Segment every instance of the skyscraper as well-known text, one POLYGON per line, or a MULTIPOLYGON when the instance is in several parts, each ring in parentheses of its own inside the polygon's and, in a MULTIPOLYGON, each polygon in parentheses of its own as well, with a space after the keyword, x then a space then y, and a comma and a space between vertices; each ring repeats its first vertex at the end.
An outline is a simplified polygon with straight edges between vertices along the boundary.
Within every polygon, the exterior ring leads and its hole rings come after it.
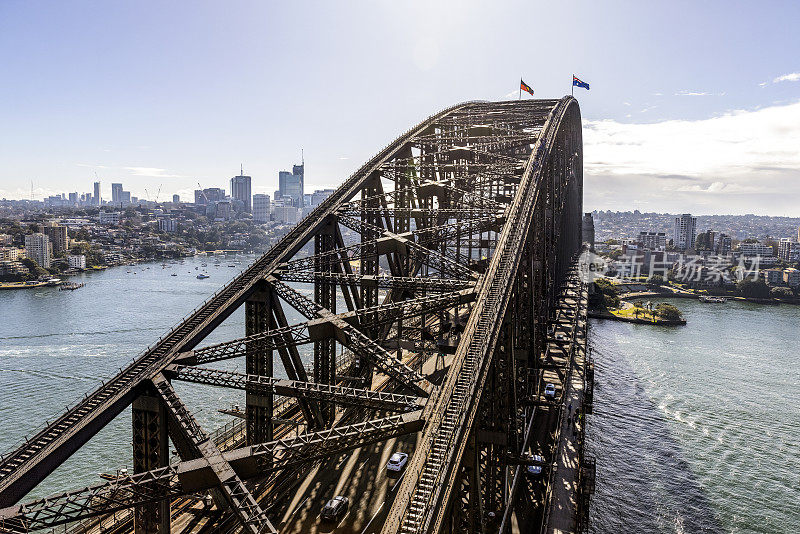
POLYGON ((180 196, 177 194, 173 194, 172 201, 175 204, 179 204, 180 202, 180 196))
POLYGON ((240 175, 230 178, 231 194, 232 198, 243 202, 245 207, 245 211, 250 212, 252 211, 251 189, 251 177, 243 175, 243 169, 240 170, 240 175))
POLYGON ((279 171, 279 196, 283 197, 287 196, 292 198, 293 203, 295 207, 304 207, 304 162, 299 165, 294 165, 292 173, 285 171, 279 171))
POLYGON ((94 187, 93 204, 96 205, 100 205, 101 203, 100 188, 100 182, 98 182, 100 181, 94 182, 94 187))
POLYGON ((682 251, 695 248, 696 224, 697 219, 691 216, 691 214, 683 214, 675 218, 675 224, 673 242, 675 248, 682 251))
POLYGON ((112 193, 112 203, 115 205, 119 205, 122 201, 122 197, 123 187, 121 183, 111 183, 112 193))

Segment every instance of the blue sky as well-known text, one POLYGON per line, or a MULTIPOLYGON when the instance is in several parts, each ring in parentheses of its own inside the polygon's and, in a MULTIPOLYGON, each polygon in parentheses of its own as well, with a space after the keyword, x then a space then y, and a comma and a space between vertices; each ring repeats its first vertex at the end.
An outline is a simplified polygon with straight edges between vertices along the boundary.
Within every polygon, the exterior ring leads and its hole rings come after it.
POLYGON ((305 152, 307 187, 334 186, 401 131, 439 109, 463 100, 516 98, 520 74, 540 98, 568 95, 572 72, 591 84, 591 91, 578 90, 585 126, 586 208, 800 215, 800 31, 800 3, 792 2, 472 2, 37 2, 2 0, 0 6, 0 198, 29 197, 32 179, 36 197, 58 192, 89 191, 96 172, 108 197, 111 181, 120 181, 138 197, 162 187, 162 198, 177 192, 187 196, 197 185, 226 187, 241 163, 254 180, 254 192, 271 192, 277 187, 277 172, 299 162, 301 147, 305 152))

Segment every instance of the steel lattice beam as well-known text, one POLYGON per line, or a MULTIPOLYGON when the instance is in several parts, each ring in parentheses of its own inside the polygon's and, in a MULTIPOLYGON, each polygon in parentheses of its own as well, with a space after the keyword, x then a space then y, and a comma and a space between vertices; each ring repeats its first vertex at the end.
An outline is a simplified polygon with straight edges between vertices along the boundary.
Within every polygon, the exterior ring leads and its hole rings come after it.
MULTIPOLYGON (((0 509, 0 532, 22 533, 80 520, 147 503, 165 497, 172 497, 205 491, 219 486, 214 466, 205 457, 173 464, 163 468, 138 474, 119 477, 108 483, 50 496, 21 505, 0 509), (158 492, 153 491, 153 486, 159 488, 158 492)), ((234 470, 240 483, 228 483, 228 491, 237 502, 244 500, 240 480, 261 476, 272 471, 284 469, 358 448, 368 444, 419 431, 424 423, 420 411, 416 411, 278 440, 246 447, 223 453, 220 459, 234 470), (272 464, 265 465, 259 460, 266 457, 274 458, 272 464)))
POLYGON ((424 377, 390 354, 376 342, 348 323, 280 281, 273 277, 266 279, 271 285, 276 294, 309 319, 318 318, 317 322, 310 324, 310 329, 316 328, 330 336, 334 335, 340 343, 346 346, 355 353, 368 358, 383 372, 395 380, 415 391, 419 395, 428 396, 428 392, 419 384, 426 381, 424 377))
POLYGON ((176 380, 243 390, 249 388, 266 390, 279 395, 315 400, 326 400, 348 405, 401 412, 419 410, 424 406, 426 399, 414 396, 334 385, 274 378, 199 367, 174 365, 165 370, 169 376, 176 380))

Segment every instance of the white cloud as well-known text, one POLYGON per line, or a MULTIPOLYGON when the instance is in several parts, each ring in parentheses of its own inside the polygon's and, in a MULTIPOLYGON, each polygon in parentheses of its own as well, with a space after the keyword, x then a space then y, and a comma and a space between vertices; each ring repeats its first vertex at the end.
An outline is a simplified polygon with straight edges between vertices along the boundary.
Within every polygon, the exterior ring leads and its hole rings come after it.
POLYGON ((800 81, 800 72, 796 72, 792 73, 786 74, 776 77, 773 81, 773 83, 777 83, 785 81, 793 82, 800 81))
POLYGON ((680 91, 675 93, 674 92, 674 96, 709 96, 712 94, 707 92, 685 91, 680 91))
POLYGON ((796 200, 800 193, 800 101, 785 105, 779 105, 753 110, 736 110, 717 117, 699 120, 673 120, 647 124, 631 124, 610 120, 584 121, 584 153, 587 199, 590 208, 606 209, 589 201, 596 189, 603 189, 604 200, 612 199, 631 206, 638 201, 646 202, 653 210, 663 211, 676 208, 671 203, 711 199, 711 211, 727 213, 780 210, 784 213, 800 211, 796 200), (731 203, 739 202, 734 209, 731 203))
POLYGON ((122 169, 129 171, 134 176, 162 178, 181 178, 185 176, 177 174, 168 174, 166 169, 146 167, 122 167, 122 169))

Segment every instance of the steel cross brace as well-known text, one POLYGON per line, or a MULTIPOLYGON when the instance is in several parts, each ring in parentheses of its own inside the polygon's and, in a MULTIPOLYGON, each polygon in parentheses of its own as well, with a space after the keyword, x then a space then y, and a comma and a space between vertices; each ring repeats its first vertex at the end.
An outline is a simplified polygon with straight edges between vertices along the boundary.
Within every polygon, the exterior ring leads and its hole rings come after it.
MULTIPOLYGON (((219 468, 205 457, 176 463, 151 471, 118 477, 111 482, 53 495, 24 504, 0 509, 0 532, 19 533, 60 525, 171 497, 207 491, 220 486, 215 474, 219 468), (154 485, 161 489, 157 495, 153 490, 154 485)), ((419 431, 424 423, 421 410, 405 413, 259 444, 223 453, 215 462, 222 461, 236 472, 238 482, 227 482, 225 489, 236 503, 249 502, 240 480, 261 476, 268 473, 349 451, 368 444, 419 431), (272 464, 264 464, 259 460, 266 457, 273 458, 272 464)), ((255 515, 255 510, 248 504, 248 511, 255 515)))
POLYGON ((421 375, 393 356, 377 343, 347 322, 277 279, 273 276, 269 276, 266 280, 270 283, 276 294, 308 318, 314 320, 308 323, 312 339, 318 338, 322 339, 334 337, 341 343, 357 354, 367 357, 383 372, 393 379, 412 389, 417 395, 428 396, 426 389, 418 384, 427 380, 421 375))
POLYGON ((172 365, 165 370, 166 374, 176 380, 237 389, 262 388, 278 395, 303 398, 313 400, 334 401, 338 403, 401 412, 419 410, 424 406, 426 399, 421 397, 334 385, 274 378, 199 367, 172 365))

